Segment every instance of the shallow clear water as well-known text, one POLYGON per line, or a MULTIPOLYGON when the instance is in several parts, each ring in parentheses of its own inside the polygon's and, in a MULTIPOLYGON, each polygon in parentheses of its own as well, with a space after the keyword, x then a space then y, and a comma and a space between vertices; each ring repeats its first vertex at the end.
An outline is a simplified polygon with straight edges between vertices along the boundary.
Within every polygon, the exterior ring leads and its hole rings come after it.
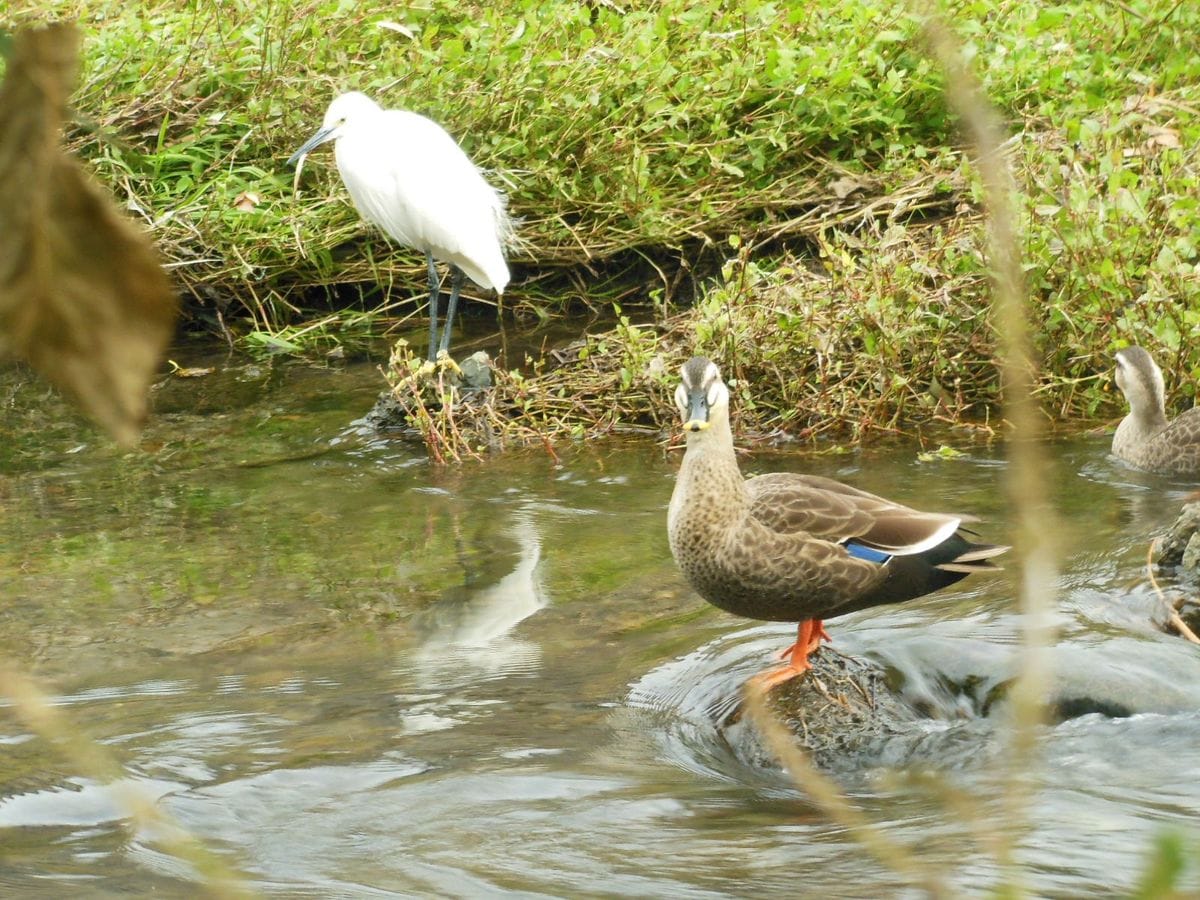
MULTIPOLYGON (((131 781, 264 894, 283 896, 463 895, 568 896, 893 895, 907 886, 811 804, 782 771, 763 763, 743 725, 724 720, 741 682, 792 640, 792 627, 738 620, 705 606, 680 581, 665 541, 665 512, 678 459, 653 442, 604 441, 564 450, 559 466, 542 451, 513 453, 453 468, 430 467, 420 447, 356 435, 346 424, 368 409, 381 383, 372 366, 329 368, 217 358, 213 376, 164 383, 142 453, 116 452, 40 386, 10 371, 0 382, 7 418, 0 462, 0 647, 52 693, 71 721, 117 757, 131 781)), ((1156 599, 1143 574, 1147 542, 1173 517, 1189 486, 1141 475, 1110 461, 1103 436, 1049 445, 1062 555, 1053 695, 1064 715, 1042 733, 1021 857, 1027 888, 1056 897, 1123 890, 1138 880, 1156 835, 1177 828, 1193 838, 1200 780, 1200 653, 1151 627, 1156 599)), ((882 661, 903 698, 925 714, 910 730, 835 769, 854 803, 962 893, 985 893, 1001 876, 985 839, 1003 826, 1005 718, 996 694, 1012 675, 1019 627, 1011 568, 917 602, 850 615, 829 624, 837 650, 882 661)), ((72 767, 6 707, 0 716, 0 894, 192 894, 188 870, 145 834, 133 833, 111 787, 72 767)), ((1010 541, 1002 451, 961 441, 966 457, 922 463, 909 443, 844 455, 758 452, 743 463, 747 472, 789 468, 824 473, 917 505, 975 512, 984 540, 1010 541)))

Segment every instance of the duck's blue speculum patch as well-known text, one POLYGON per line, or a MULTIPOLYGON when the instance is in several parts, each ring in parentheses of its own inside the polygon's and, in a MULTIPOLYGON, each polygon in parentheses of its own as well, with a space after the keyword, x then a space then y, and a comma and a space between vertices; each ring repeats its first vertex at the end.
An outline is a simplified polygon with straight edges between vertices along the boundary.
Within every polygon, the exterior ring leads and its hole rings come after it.
POLYGON ((875 549, 863 545, 852 540, 843 541, 843 545, 851 556, 863 560, 876 563, 883 564, 891 559, 891 555, 875 549))

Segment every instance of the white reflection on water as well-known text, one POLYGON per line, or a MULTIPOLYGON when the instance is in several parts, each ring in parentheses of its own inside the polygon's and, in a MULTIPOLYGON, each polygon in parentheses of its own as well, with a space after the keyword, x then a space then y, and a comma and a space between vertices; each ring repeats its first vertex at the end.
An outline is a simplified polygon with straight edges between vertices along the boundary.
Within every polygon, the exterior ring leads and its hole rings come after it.
POLYGON ((426 655, 437 655, 446 648, 470 648, 478 656, 489 658, 501 655, 499 651, 508 647, 497 647, 499 642, 511 640, 506 636, 514 627, 547 605, 547 598, 536 573, 541 557, 541 540, 528 512, 518 511, 512 532, 518 547, 517 561, 512 571, 491 585, 479 590, 469 590, 466 597, 438 604, 436 621, 421 650, 426 655))
POLYGON ((0 828, 16 827, 27 828, 58 826, 97 826, 104 823, 120 822, 128 817, 131 797, 136 797, 139 802, 152 803, 169 794, 185 788, 184 784, 151 779, 123 779, 110 783, 101 783, 89 778, 75 777, 66 779, 64 785, 13 795, 0 800, 0 828))
POLYGON ((541 666, 541 649, 537 642, 512 636, 513 629, 547 605, 548 599, 537 570, 541 560, 541 537, 528 510, 517 510, 510 533, 516 544, 512 570, 489 585, 478 588, 465 586, 446 593, 433 607, 414 617, 413 628, 420 637, 420 645, 405 657, 402 664, 417 690, 400 695, 402 725, 407 733, 424 733, 451 728, 473 715, 480 704, 451 693, 481 682, 536 672, 541 666))

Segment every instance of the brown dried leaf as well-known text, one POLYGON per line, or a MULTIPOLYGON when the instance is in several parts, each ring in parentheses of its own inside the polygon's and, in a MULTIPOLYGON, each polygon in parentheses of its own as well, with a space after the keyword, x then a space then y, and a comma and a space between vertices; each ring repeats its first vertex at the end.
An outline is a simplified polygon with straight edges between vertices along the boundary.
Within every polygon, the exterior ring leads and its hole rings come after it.
POLYGON ((834 194, 837 199, 844 200, 852 194, 869 186, 870 182, 864 179, 856 178, 850 175, 846 175, 829 183, 829 188, 834 194))
POLYGON ((1147 144, 1151 146, 1156 145, 1160 147, 1171 148, 1178 148, 1182 146, 1178 130, 1170 127, 1162 126, 1150 126, 1146 128, 1146 132, 1149 136, 1147 144))
POLYGON ((245 212, 253 211, 262 201, 261 197, 257 192, 246 191, 239 194, 235 199, 233 203, 235 209, 245 212))
POLYGON ((29 361, 38 372, 75 398, 84 411, 121 444, 132 446, 147 412, 147 389, 173 331, 178 302, 149 238, 123 217, 109 198, 59 146, 59 134, 75 72, 78 37, 71 25, 58 24, 17 34, 0 95, 0 239, 0 349, 29 361))

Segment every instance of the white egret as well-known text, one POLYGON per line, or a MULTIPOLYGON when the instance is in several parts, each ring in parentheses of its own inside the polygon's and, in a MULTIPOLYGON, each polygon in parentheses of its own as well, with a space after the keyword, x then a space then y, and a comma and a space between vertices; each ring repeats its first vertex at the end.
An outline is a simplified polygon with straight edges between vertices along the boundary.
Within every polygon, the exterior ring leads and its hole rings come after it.
POLYGON ((502 294, 510 277, 503 250, 512 228, 503 196, 492 187, 456 142, 441 126, 420 114, 401 110, 385 110, 360 91, 338 95, 329 106, 320 129, 287 161, 289 165, 327 141, 334 141, 337 168, 359 214, 397 242, 426 253, 430 293, 430 361, 448 348, 453 320, 464 275, 481 287, 502 294), (440 345, 437 338, 440 283, 434 259, 450 264, 451 290, 440 345))

